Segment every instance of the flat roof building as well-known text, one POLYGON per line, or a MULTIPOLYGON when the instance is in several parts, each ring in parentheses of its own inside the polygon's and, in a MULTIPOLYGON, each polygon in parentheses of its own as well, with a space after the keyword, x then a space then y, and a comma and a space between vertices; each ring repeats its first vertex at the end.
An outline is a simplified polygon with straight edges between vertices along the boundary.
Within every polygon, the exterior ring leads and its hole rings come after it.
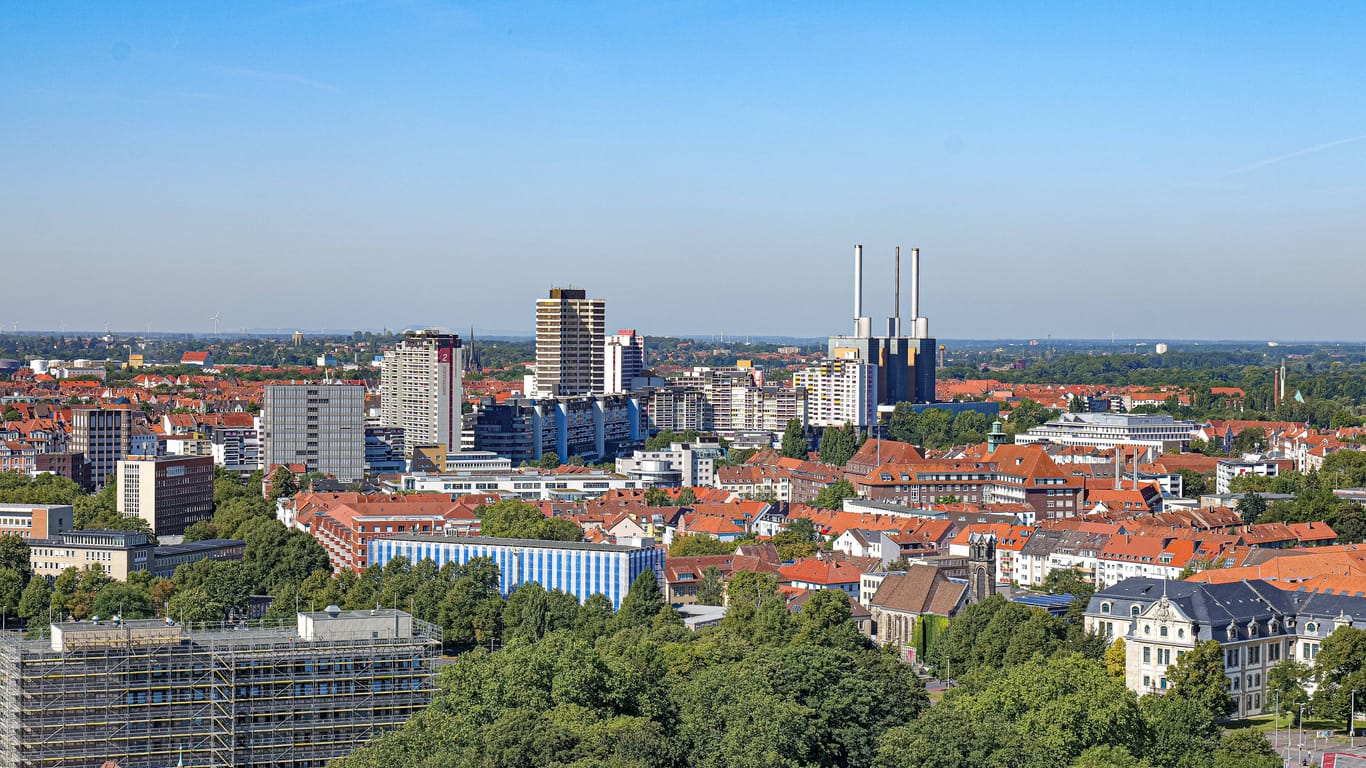
POLYGON ((379 539, 369 542, 369 560, 372 565, 383 566, 397 557, 406 557, 412 564, 430 558, 439 568, 450 561, 462 565, 477 557, 490 557, 499 568, 501 593, 507 595, 525 583, 536 582, 548 590, 559 588, 582 602, 594 594, 604 594, 618 610, 632 582, 645 570, 653 570, 661 583, 666 552, 661 548, 586 543, 485 537, 439 536, 418 534, 379 539))
POLYGON ((1168 448, 1187 449, 1196 426, 1194 422, 1174 420, 1171 416, 1100 413, 1066 413, 1055 419, 1015 437, 1015 444, 1053 443, 1062 445, 1113 448, 1117 446, 1146 446, 1163 450, 1168 448))
POLYGON ((433 698, 433 663, 440 650, 441 629, 396 610, 344 611, 330 607, 326 612, 302 613, 287 621, 263 621, 194 629, 162 620, 53 623, 49 639, 26 640, 11 636, 0 641, 0 706, 6 714, 0 728, 0 764, 17 768, 87 768, 113 757, 124 768, 163 768, 179 760, 190 766, 321 768, 427 708, 433 698))
POLYGON ((147 459, 127 459, 118 461, 117 510, 127 517, 138 517, 146 521, 155 535, 180 535, 193 523, 212 519, 214 511, 213 501, 214 465, 212 456, 161 456, 147 459))
POLYGON ((74 513, 72 505, 10 504, 0 504, 0 535, 13 534, 25 539, 41 539, 73 528, 74 513))

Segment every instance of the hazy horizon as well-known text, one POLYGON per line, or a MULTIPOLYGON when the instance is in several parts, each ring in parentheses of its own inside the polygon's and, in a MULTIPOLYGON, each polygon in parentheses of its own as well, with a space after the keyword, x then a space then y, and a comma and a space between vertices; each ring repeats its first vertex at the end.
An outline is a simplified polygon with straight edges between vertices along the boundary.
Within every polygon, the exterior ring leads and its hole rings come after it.
POLYGON ((77 9, 27 5, 0 19, 0 166, 11 181, 0 188, 6 298, 0 326, 199 332, 245 328, 401 328, 417 317, 451 328, 531 329, 535 302, 550 286, 573 284, 607 300, 609 329, 634 327, 646 335, 823 337, 852 330, 852 247, 865 245, 865 315, 890 315, 893 246, 903 245, 902 317, 909 317, 909 247, 923 248, 922 304, 934 337, 966 339, 1092 337, 1276 340, 1332 337, 1355 327, 1357 291, 1366 273, 1366 6, 1248 4, 1048 7, 946 3, 734 7, 723 3, 457 6, 438 2, 323 2, 251 3, 192 9, 142 3, 77 9))

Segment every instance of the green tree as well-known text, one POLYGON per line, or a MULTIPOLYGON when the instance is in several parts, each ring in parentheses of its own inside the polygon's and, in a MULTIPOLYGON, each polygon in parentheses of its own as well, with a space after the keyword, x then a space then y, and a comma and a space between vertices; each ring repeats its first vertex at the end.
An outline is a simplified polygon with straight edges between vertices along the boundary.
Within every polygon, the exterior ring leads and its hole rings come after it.
POLYGON ((26 541, 21 537, 15 534, 6 534, 0 537, 0 569, 10 569, 21 575, 25 583, 31 574, 30 548, 26 541))
POLYGON ((1167 696, 1196 702, 1216 717, 1223 717, 1233 712, 1237 706, 1226 689, 1227 681, 1224 670, 1224 656, 1222 646, 1214 639, 1197 644, 1190 652, 1179 658, 1176 663, 1168 668, 1170 687, 1167 696))
POLYGON ((780 452, 783 457, 799 459, 806 459, 808 455, 808 443, 804 427, 798 419, 792 419, 787 422, 782 438, 780 452))
POLYGON ((974 445, 984 442, 990 425, 985 415, 976 411, 963 411, 954 418, 951 429, 951 442, 955 445, 974 445))
POLYGON ((493 537, 567 541, 582 541, 583 531, 577 524, 564 518, 546 518, 538 508, 516 499, 509 498, 477 508, 476 513, 480 519, 482 535, 493 537))
POLYGON ((807 518, 797 517, 788 520, 784 528, 771 538, 771 542, 778 551, 779 557, 785 561, 791 561, 815 555, 820 536, 811 520, 807 518))
POLYGON ((280 465, 272 475, 271 490, 271 502, 275 501, 281 498, 287 498, 296 495, 300 489, 294 474, 286 467, 280 465))
POLYGON ((896 441, 920 445, 922 433, 919 426, 919 416, 908 401, 896 404, 888 421, 887 433, 889 438, 896 441))
POLYGON ((719 606, 723 604, 725 593, 725 582, 719 569, 714 566, 709 566, 704 571, 698 585, 697 600, 698 604, 708 606, 719 606))
POLYGON ((828 427, 823 430, 820 443, 820 459, 823 463, 843 467, 858 450, 858 431, 850 424, 846 423, 843 428, 835 427, 828 427))
POLYGON ((1024 398, 1018 402, 1010 412, 1004 429, 1012 435, 1018 435, 1058 417, 1058 412, 1044 407, 1032 399, 1024 398))
POLYGON ((1238 500, 1236 508, 1245 524, 1254 524, 1267 510, 1267 501, 1258 493, 1253 490, 1238 500))
POLYGON ((1314 660, 1314 675, 1319 683, 1312 697, 1314 713, 1318 715, 1345 722, 1350 706, 1351 692, 1366 690, 1366 631, 1347 626, 1336 629, 1324 639, 1314 660))
POLYGON ((1210 492, 1209 477, 1205 474, 1189 469, 1178 469, 1177 473, 1182 479, 1183 498, 1197 498, 1210 492))
POLYGON ((1070 768, 1149 768, 1150 763, 1135 757, 1123 746, 1102 745, 1089 748, 1080 755, 1070 764, 1070 768))
POLYGON ((840 479, 820 490, 811 504, 820 509, 838 510, 843 508, 843 501, 848 498, 853 498, 857 496, 857 492, 849 481, 844 479, 840 479))
POLYGON ((1125 688, 1124 683, 1108 675, 1100 663, 1075 654, 1045 659, 1037 656, 1022 664, 997 670, 978 684, 968 683, 903 729, 893 728, 884 735, 875 764, 879 768, 969 768, 975 766, 1007 766, 1023 768, 1051 768, 1072 763, 1093 747, 1122 747, 1130 754, 1143 754, 1146 732, 1135 694, 1125 688))
POLYGON ((1267 446, 1267 436, 1264 429, 1256 427, 1249 427, 1238 433, 1233 440, 1232 451, 1235 455, 1240 454, 1258 452, 1265 450, 1267 446))
POLYGON ((672 505, 672 500, 663 488, 653 486, 646 489, 644 498, 647 505, 655 507, 672 505))
POLYGON ((622 602, 616 618, 616 625, 621 628, 638 627, 648 625, 654 617, 665 605, 658 581, 653 570, 646 569, 634 580, 622 602))
POLYGON ((1294 723, 1298 725, 1300 714, 1300 705, 1309 703, 1309 697, 1303 684, 1310 678, 1312 671, 1307 665, 1290 659, 1284 659, 1272 667, 1267 673, 1267 695, 1274 705, 1279 700, 1279 715, 1290 714, 1294 719, 1294 723))
POLYGON ((4 614, 13 616, 20 614, 20 606, 25 588, 23 575, 15 569, 6 567, 0 569, 0 609, 4 614))
POLYGON ((696 504, 698 500, 695 491, 690 488, 682 488, 674 501, 674 505, 681 507, 690 507, 696 504))
POLYGON ((125 619, 145 619, 154 617, 154 609, 150 595, 146 591, 125 583, 114 582, 104 586, 96 595, 92 608, 93 613, 106 618, 117 615, 125 619))
POLYGON ((1140 708, 1146 728, 1146 739, 1142 754, 1156 766, 1172 766, 1176 768, 1202 768, 1208 765, 1209 754, 1217 747, 1221 729, 1216 723, 1212 714, 1196 701, 1164 695, 1150 695, 1140 699, 1140 708))
POLYGON ((735 543, 721 541, 704 534, 685 534, 675 536, 670 544, 668 553, 669 557, 682 557, 729 554, 735 551, 735 543))
POLYGON ((809 597, 795 618, 796 631, 792 643, 857 651, 865 643, 851 617, 850 597, 842 591, 834 589, 822 589, 809 597))
POLYGON ((23 592, 18 605, 18 615, 31 625, 48 620, 52 599, 52 590, 46 578, 35 578, 30 580, 23 592))
POLYGON ((1240 729, 1225 733, 1221 739, 1219 746, 1213 753, 1213 768, 1282 768, 1283 760, 1263 733, 1253 729, 1240 729))

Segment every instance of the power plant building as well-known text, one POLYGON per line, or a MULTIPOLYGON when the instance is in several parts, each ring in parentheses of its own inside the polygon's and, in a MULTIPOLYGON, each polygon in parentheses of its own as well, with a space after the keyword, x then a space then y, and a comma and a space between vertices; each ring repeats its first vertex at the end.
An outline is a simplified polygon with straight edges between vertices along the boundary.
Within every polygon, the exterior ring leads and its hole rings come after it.
POLYGON ((872 318, 863 316, 863 262, 862 245, 857 245, 855 252, 854 333, 849 336, 830 336, 828 343, 828 358, 839 360, 856 360, 877 366, 876 389, 879 405, 891 406, 901 402, 931 402, 935 400, 936 376, 936 340, 929 336, 928 319, 919 315, 919 248, 912 249, 911 335, 903 335, 900 310, 900 248, 896 257, 896 295, 894 316, 887 319, 886 335, 874 335, 872 318))

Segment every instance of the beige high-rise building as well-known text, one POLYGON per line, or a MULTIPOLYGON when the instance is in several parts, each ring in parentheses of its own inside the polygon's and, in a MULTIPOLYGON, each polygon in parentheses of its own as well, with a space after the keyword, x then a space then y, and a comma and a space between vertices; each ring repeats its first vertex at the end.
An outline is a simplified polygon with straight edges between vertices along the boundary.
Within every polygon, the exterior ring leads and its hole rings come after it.
POLYGON ((551 289, 549 298, 537 300, 536 335, 536 395, 544 397, 565 397, 595 393, 603 387, 605 374, 605 300, 589 299, 583 289, 551 289))
POLYGON ((462 426, 461 415, 463 396, 463 351, 460 336, 433 330, 409 332, 395 349, 385 353, 381 379, 381 424, 404 429, 404 445, 411 451, 414 446, 440 444, 453 452, 459 450, 462 426))

